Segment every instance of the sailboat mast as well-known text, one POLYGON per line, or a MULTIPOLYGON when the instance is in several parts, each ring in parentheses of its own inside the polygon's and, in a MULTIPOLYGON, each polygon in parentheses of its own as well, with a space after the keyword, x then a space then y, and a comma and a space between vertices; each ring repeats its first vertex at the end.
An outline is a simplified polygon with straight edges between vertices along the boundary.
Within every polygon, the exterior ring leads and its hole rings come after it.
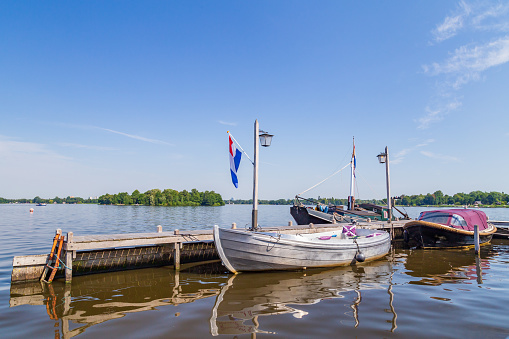
POLYGON ((356 164, 355 149, 355 142, 353 137, 353 149, 351 161, 350 167, 351 165, 351 180, 350 191, 350 195, 348 198, 348 204, 347 208, 350 210, 354 210, 355 198, 354 194, 355 190, 355 168, 356 164))

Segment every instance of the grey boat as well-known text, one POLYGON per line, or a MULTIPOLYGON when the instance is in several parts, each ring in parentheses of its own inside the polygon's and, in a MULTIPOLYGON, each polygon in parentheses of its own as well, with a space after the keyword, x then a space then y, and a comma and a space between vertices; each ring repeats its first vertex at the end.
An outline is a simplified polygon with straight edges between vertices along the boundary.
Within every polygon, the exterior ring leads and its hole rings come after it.
POLYGON ((350 236, 343 232, 347 225, 331 231, 317 233, 285 234, 274 232, 261 232, 246 230, 228 229, 220 228, 215 224, 213 233, 216 248, 225 267, 233 273, 249 271, 294 270, 318 267, 329 267, 350 265, 359 262, 374 260, 383 257, 388 253, 391 243, 389 233, 383 231, 363 229, 355 229, 355 235, 350 236))

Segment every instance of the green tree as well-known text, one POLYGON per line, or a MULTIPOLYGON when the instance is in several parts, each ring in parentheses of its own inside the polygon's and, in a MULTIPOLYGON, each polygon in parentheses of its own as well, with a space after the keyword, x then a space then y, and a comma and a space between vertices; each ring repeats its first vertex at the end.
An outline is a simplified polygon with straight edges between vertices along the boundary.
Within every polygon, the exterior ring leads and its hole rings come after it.
POLYGON ((439 205, 444 203, 443 200, 444 196, 442 191, 440 190, 437 191, 433 193, 434 199, 434 204, 439 205))
POLYGON ((198 206, 199 205, 201 205, 202 201, 202 197, 200 193, 194 187, 191 191, 190 196, 190 201, 194 204, 198 206))

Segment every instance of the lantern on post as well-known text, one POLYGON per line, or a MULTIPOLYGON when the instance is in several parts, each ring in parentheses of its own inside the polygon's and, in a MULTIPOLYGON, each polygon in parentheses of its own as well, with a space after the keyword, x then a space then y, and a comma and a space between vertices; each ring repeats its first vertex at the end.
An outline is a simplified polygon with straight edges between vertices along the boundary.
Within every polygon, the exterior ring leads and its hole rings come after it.
POLYGON ((260 132, 259 137, 261 146, 265 147, 269 147, 271 144, 271 142, 273 135, 270 134, 262 130, 260 130, 260 132))

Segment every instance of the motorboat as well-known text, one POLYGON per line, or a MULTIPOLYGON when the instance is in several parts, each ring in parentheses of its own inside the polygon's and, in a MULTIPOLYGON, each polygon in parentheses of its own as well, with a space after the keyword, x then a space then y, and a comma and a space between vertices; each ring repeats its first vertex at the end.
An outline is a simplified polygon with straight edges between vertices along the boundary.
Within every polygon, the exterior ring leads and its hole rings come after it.
POLYGON ((486 215, 483 211, 470 209, 442 209, 438 210, 424 211, 420 213, 418 220, 411 221, 405 224, 404 229, 404 239, 407 244, 412 247, 425 248, 444 248, 474 246, 474 226, 477 225, 479 234, 479 244, 489 243, 497 229, 493 224, 489 223, 486 215))

